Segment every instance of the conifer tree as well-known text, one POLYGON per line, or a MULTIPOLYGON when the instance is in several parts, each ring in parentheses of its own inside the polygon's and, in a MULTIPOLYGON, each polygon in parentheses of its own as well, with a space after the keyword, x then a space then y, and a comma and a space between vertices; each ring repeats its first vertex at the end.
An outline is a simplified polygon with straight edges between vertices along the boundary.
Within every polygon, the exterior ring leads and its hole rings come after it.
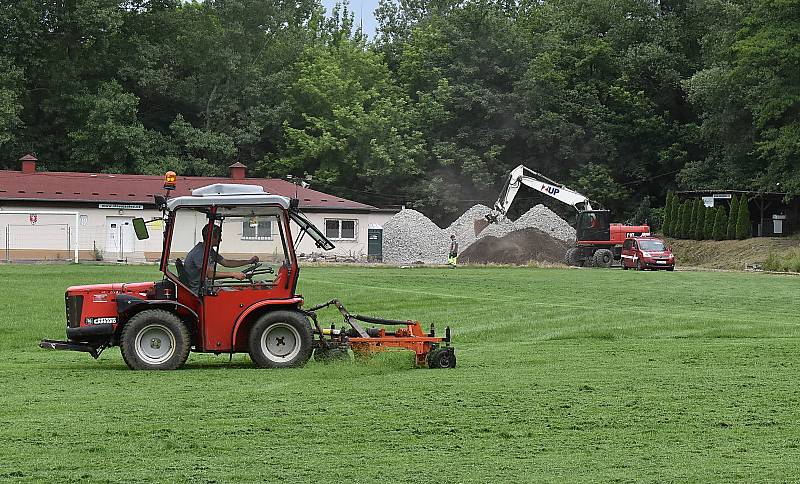
POLYGON ((705 213, 704 240, 713 240, 713 233, 714 225, 716 217, 717 209, 714 207, 708 207, 705 213))
POLYGON ((714 223, 713 236, 714 240, 722 240, 726 239, 727 235, 727 231, 728 219, 726 212, 725 206, 720 206, 717 210, 714 223))
POLYGON ((673 199, 673 194, 671 190, 667 194, 664 209, 664 213, 662 225, 662 231, 665 236, 671 236, 670 228, 671 218, 671 214, 673 199))
POLYGON ((738 199, 734 194, 731 199, 730 209, 726 231, 726 237, 729 241, 735 239, 736 226, 736 222, 738 215, 738 199))
POLYGON ((693 216, 694 207, 694 203, 690 200, 686 200, 683 205, 684 207, 684 213, 682 218, 681 233, 682 238, 687 239, 691 238, 691 232, 693 216))
POLYGON ((749 205, 746 194, 742 194, 738 207, 738 214, 736 224, 736 238, 742 240, 751 237, 752 233, 752 225, 750 220, 749 205))
POLYGON ((670 228, 672 236, 677 238, 680 236, 679 231, 680 222, 682 213, 681 212, 681 205, 679 199, 674 195, 673 199, 671 228, 670 228))
POLYGON ((701 198, 697 203, 695 220, 694 237, 697 240, 703 240, 705 233, 705 220, 706 208, 701 198))

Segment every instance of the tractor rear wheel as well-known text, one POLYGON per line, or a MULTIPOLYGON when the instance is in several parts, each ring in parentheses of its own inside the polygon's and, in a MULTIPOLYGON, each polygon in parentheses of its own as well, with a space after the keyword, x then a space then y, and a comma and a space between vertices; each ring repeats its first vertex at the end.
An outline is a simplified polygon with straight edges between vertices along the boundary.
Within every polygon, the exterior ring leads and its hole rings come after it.
POLYGON ((153 309, 140 312, 131 318, 124 327, 120 339, 121 354, 125 362, 132 370, 171 370, 179 368, 184 365, 188 357, 190 346, 190 338, 188 329, 175 314, 162 309, 153 309))
POLYGON ((310 323, 304 315, 296 311, 284 310, 280 310, 266 313, 252 327, 249 337, 249 354, 254 363, 260 367, 269 368, 282 368, 302 366, 308 361, 311 356, 313 342, 310 323))
POLYGON ((433 369, 448 368, 454 368, 456 365, 456 357, 453 348, 449 347, 442 348, 437 348, 429 352, 426 359, 429 368, 433 369))
POLYGON ((579 266, 580 262, 579 258, 580 254, 578 248, 572 247, 567 250, 565 254, 565 261, 567 265, 572 266, 579 266))
POLYGON ((595 266, 600 267, 604 267, 609 268, 612 264, 614 259, 612 250, 607 249, 599 249, 593 254, 593 259, 595 266))

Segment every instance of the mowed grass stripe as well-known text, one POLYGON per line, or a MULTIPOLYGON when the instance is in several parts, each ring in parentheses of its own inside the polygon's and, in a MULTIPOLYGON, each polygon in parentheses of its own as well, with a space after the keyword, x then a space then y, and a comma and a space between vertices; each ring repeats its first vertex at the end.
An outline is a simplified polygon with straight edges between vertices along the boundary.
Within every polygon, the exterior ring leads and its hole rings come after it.
MULTIPOLYGON (((799 379, 796 297, 799 279, 747 274, 666 273, 518 268, 405 269, 338 267, 304 267, 299 288, 310 305, 339 296, 353 313, 419 320, 452 327, 460 365, 452 371, 412 370, 410 353, 385 354, 365 363, 324 365, 312 361, 302 369, 273 371, 253 369, 246 355, 236 355, 229 366, 227 356, 192 355, 185 370, 162 373, 130 372, 114 347, 96 361, 83 354, 48 352, 34 347, 40 337, 64 338, 63 289, 69 285, 96 282, 155 280, 159 274, 151 267, 55 266, 0 266, 0 276, 12 282, 0 299, 0 439, 1 479, 29 481, 232 481, 319 480, 357 482, 450 480, 455 482, 608 481, 789 481, 800 472, 799 379)), ((325 322, 342 322, 336 310, 320 312, 325 322)))

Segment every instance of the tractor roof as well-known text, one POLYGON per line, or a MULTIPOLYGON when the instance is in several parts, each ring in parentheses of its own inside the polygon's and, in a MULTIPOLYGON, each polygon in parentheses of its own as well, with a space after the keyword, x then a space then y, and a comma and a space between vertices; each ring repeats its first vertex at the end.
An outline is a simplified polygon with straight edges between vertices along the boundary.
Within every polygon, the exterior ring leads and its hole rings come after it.
POLYGON ((191 196, 183 196, 171 199, 167 203, 167 207, 171 210, 182 207, 232 206, 251 205, 255 206, 278 205, 285 209, 290 207, 290 199, 284 196, 268 194, 261 186, 237 184, 213 184, 193 190, 191 196))

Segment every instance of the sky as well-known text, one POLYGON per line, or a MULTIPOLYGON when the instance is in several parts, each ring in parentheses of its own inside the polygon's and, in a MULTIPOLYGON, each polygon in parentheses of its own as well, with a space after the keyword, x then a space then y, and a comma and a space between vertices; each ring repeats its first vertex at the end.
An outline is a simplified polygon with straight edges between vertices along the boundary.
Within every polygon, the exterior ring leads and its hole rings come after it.
MULTIPOLYGON (((378 0, 349 0, 350 8, 354 12, 355 18, 355 25, 358 26, 362 20, 364 33, 368 35, 370 39, 374 38, 377 25, 374 16, 374 11, 378 6, 378 0)), ((323 5, 329 14, 338 0, 322 0, 323 5)))

